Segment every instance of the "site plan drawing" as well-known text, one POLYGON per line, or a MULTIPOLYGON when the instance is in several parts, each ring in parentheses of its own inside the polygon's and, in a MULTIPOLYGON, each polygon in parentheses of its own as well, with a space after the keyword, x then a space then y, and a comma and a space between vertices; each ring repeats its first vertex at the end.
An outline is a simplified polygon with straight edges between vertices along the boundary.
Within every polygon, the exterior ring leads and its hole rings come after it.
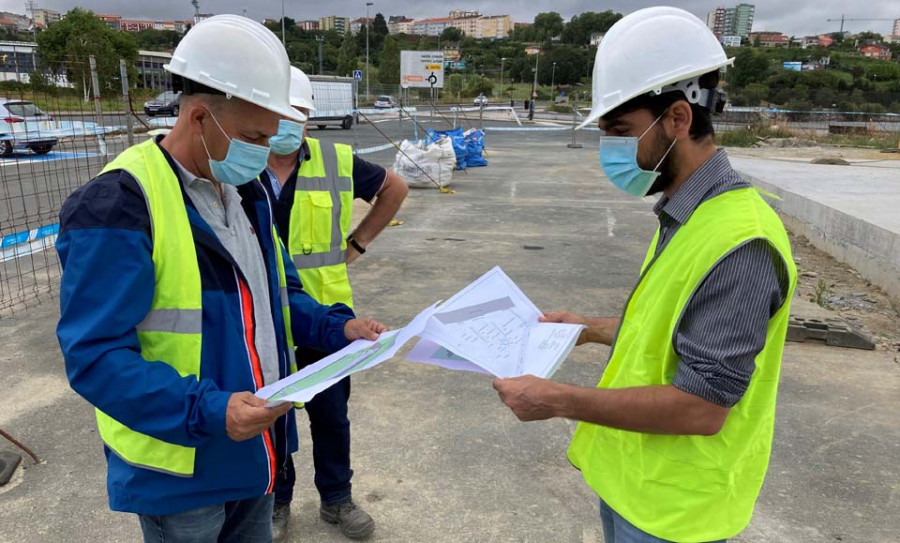
POLYGON ((515 377, 529 374, 549 379, 569 354, 583 329, 582 325, 538 322, 542 313, 499 267, 496 267, 444 302, 435 304, 421 312, 405 327, 385 333, 376 341, 357 340, 341 350, 286 378, 262 388, 255 394, 273 405, 285 402, 305 402, 349 375, 369 369, 393 357, 408 341, 417 336, 421 339, 406 357, 408 361, 434 365, 452 370, 484 373, 500 377, 515 377))

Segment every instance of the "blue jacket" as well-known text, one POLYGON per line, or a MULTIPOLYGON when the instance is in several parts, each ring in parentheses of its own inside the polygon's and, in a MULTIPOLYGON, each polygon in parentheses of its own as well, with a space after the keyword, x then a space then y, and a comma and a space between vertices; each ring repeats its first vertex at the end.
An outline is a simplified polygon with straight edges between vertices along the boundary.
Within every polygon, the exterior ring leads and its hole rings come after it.
MULTIPOLYGON (((170 365, 143 360, 136 329, 150 309, 154 288, 150 216, 138 182, 124 170, 104 173, 73 193, 61 208, 57 248, 62 264, 61 315, 57 331, 71 387, 90 403, 132 429, 164 441, 196 448, 194 477, 178 477, 132 466, 106 448, 109 501, 112 510, 154 515, 172 514, 200 507, 264 495, 272 490, 275 476, 275 448, 288 454, 297 450, 296 422, 292 411, 277 421, 268 440, 261 436, 238 443, 226 436, 225 413, 231 392, 256 391, 250 358, 244 343, 245 331, 239 283, 243 277, 232 259, 182 189, 193 234, 201 276, 203 306, 201 376, 182 378, 170 365)), ((343 326, 354 314, 345 305, 322 306, 305 293, 289 256, 273 238, 271 209, 265 189, 256 181, 239 187, 243 208, 255 229, 269 274, 270 300, 280 300, 275 250, 283 250, 290 301, 294 343, 331 353, 347 345, 343 326)), ((281 308, 275 303, 272 310, 279 347, 281 378, 290 373, 281 308)), ((169 155, 163 151, 176 175, 179 171, 169 155)))

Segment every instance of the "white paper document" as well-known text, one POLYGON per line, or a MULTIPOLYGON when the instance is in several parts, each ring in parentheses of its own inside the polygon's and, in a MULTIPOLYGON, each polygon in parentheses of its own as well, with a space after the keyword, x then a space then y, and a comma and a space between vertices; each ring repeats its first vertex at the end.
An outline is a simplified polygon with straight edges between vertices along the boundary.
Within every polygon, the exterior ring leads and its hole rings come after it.
POLYGON ((306 402, 347 376, 373 367, 391 358, 412 338, 417 336, 422 338, 406 358, 410 361, 434 365, 453 370, 479 372, 501 377, 514 377, 529 374, 545 378, 551 377, 571 351, 584 326, 572 324, 542 323, 538 320, 542 313, 500 268, 496 267, 443 303, 433 305, 420 313, 406 327, 382 334, 376 342, 360 340, 280 381, 262 388, 255 394, 275 405, 284 402, 306 402))

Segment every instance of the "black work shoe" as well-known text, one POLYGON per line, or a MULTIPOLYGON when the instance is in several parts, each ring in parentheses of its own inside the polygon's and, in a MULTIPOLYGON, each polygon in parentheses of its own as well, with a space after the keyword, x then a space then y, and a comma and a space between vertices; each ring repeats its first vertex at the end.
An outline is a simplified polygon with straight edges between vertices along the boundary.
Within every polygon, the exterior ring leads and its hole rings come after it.
POLYGON ((326 522, 333 524, 337 524, 342 534, 351 539, 363 539, 368 537, 375 531, 375 523, 371 516, 355 504, 351 498, 348 501, 338 504, 328 506, 322 505, 320 508, 320 516, 326 522))
POLYGON ((284 504, 275 504, 273 509, 272 524, 273 542, 279 543, 285 540, 290 514, 290 503, 286 503, 284 504))

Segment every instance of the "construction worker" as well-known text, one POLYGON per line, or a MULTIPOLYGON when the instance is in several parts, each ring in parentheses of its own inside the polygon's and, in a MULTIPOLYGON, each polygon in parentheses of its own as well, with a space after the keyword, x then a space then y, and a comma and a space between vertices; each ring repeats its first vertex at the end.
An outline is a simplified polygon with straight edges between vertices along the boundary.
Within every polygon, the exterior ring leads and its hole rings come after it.
MULTIPOLYGON (((327 304, 341 303, 353 308, 353 296, 346 267, 366 252, 368 246, 395 216, 408 192, 407 184, 401 177, 354 155, 350 146, 323 142, 306 136, 306 124, 287 118, 281 120, 278 133, 270 141, 272 151, 267 168, 259 178, 275 203, 275 214, 279 232, 298 270, 304 289, 319 302, 327 304), (353 199, 361 199, 374 205, 351 234, 353 199)), ((372 517, 356 505, 351 496, 350 425, 347 412, 350 393, 349 377, 314 397, 305 407, 309 416, 315 472, 315 484, 320 496, 320 516, 325 521, 337 525, 344 535, 352 539, 367 538, 376 529, 372 517)), ((275 491, 273 525, 276 542, 285 536, 296 477, 292 458, 280 458, 275 491)), ((307 75, 297 68, 292 68, 291 105, 306 118, 315 110, 312 86, 307 75)), ((302 367, 320 359, 324 353, 310 349, 297 349, 298 366, 302 367)))
POLYGON ((720 69, 732 63, 711 31, 696 17, 678 8, 658 7, 635 11, 614 24, 597 50, 593 82, 593 108, 584 125, 598 120, 602 131, 599 162, 612 184, 636 197, 660 193, 655 209, 660 226, 649 248, 641 273, 621 318, 589 318, 565 312, 547 313, 543 321, 586 324, 580 340, 614 347, 597 389, 566 385, 529 376, 494 381, 501 399, 522 421, 563 417, 579 421, 567 455, 599 498, 605 543, 723 541, 747 527, 766 472, 772 444, 777 386, 792 297, 797 278, 788 238, 779 218, 754 189, 733 170, 724 151, 716 148, 710 114, 725 105, 717 86, 720 69))
POLYGON ((277 236, 267 194, 257 181, 269 154, 268 142, 282 118, 300 118, 289 102, 289 63, 281 42, 262 25, 244 17, 222 14, 199 23, 182 39, 166 68, 183 91, 179 118, 170 134, 127 148, 94 179, 72 194, 60 212, 61 231, 56 245, 63 267, 58 335, 71 387, 95 407, 108 465, 108 497, 113 510, 138 514, 145 541, 190 542, 270 542, 277 444, 289 453, 298 447, 291 403, 270 407, 253 392, 288 375, 293 359, 293 343, 331 352, 358 338, 375 339, 385 327, 370 319, 357 319, 345 304, 321 305, 303 291, 296 270, 277 236))

